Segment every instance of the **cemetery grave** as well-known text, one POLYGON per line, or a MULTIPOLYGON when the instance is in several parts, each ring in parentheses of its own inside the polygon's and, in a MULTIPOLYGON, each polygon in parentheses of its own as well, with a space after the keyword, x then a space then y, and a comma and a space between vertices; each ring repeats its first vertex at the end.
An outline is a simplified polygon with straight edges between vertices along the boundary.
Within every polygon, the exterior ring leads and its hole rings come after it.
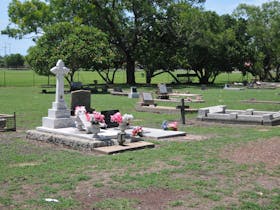
POLYGON ((16 131, 16 114, 14 113, 13 115, 7 114, 0 114, 0 132, 3 131, 16 131))
POLYGON ((166 84, 158 84, 158 90, 156 91, 157 95, 157 98, 153 100, 157 101, 168 102, 173 102, 177 103, 181 101, 179 100, 183 97, 186 102, 201 103, 205 102, 202 98, 201 94, 192 94, 188 92, 189 93, 179 93, 173 92, 171 87, 167 87, 166 84), (173 99, 172 97, 173 95, 173 99), (181 98, 178 98, 179 97, 181 98))
MULTIPOLYGON (((76 116, 70 116, 70 110, 68 109, 64 99, 64 76, 70 70, 65 67, 63 61, 59 60, 56 65, 56 66, 51 69, 51 72, 56 75, 56 89, 55 102, 52 103, 52 108, 48 110, 48 116, 42 118, 42 126, 36 128, 36 130, 31 130, 27 131, 27 139, 35 140, 52 143, 59 144, 76 149, 84 150, 95 150, 97 147, 99 152, 110 154, 127 150, 139 149, 147 147, 154 147, 153 143, 143 141, 141 138, 135 137, 132 134, 134 127, 132 126, 127 127, 122 137, 120 131, 120 125, 119 127, 111 122, 109 122, 110 116, 119 110, 113 110, 103 111, 105 120, 108 125, 107 129, 100 129, 100 126, 96 124, 92 124, 88 115, 86 112, 91 111, 90 104, 90 91, 83 90, 73 91, 71 94, 71 106, 72 112, 75 111, 76 116), (126 143, 120 145, 120 138, 125 138, 126 143), (98 130, 96 130, 96 126, 98 126, 98 130), (101 149, 98 147, 104 147, 101 149)), ((143 137, 159 139, 160 138, 167 138, 177 136, 185 136, 186 132, 176 131, 164 131, 160 129, 145 128, 143 130, 143 137)), ((136 93, 135 88, 131 88, 132 93, 136 93)))
POLYGON ((201 120, 202 121, 213 121, 225 123, 251 124, 260 125, 268 125, 272 126, 276 125, 280 125, 280 112, 264 111, 255 111, 254 109, 240 110, 233 110, 227 109, 225 105, 220 105, 216 106, 201 108, 198 110, 198 114, 197 119, 201 120))
MULTIPOLYGON (((169 106, 159 106, 155 103, 154 102, 156 101, 153 97, 151 93, 142 93, 140 98, 140 102, 137 102, 135 106, 135 110, 138 111, 143 112, 162 113, 173 114, 182 112, 178 106, 171 107, 169 106)), ((189 108, 188 104, 186 107, 185 105, 185 112, 197 112, 198 109, 189 108)), ((181 101, 177 101, 175 102, 180 102, 181 101)), ((177 103, 179 104, 181 103, 177 103)))
POLYGON ((116 87, 112 89, 109 89, 109 91, 111 95, 120 96, 128 96, 129 94, 129 92, 122 91, 124 90, 120 87, 116 87))
POLYGON ((225 90, 229 90, 238 91, 245 90, 245 88, 241 87, 242 88, 238 87, 232 87, 231 85, 227 84, 226 83, 223 89, 225 90))

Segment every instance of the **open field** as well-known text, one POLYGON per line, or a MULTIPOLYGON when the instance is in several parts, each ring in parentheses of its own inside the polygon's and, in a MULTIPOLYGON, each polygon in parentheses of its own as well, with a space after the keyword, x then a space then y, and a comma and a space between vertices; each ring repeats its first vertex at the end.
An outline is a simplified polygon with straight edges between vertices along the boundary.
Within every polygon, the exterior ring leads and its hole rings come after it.
MULTIPOLYGON (((54 99, 54 94, 41 94, 40 85, 28 85, 32 79, 27 83, 15 83, 0 87, 0 100, 1 104, 0 113, 11 114, 17 112, 17 132, 0 132, 0 209, 280 209, 280 126, 229 125, 225 124, 200 122, 195 119, 196 114, 187 114, 187 124, 179 126, 180 130, 184 130, 189 134, 204 137, 195 141, 183 139, 151 141, 156 144, 156 148, 123 153, 110 156, 102 155, 86 151, 76 151, 58 146, 31 141, 25 139, 25 131, 40 125, 42 117, 47 115, 47 111, 54 99), (47 202, 44 198, 54 198, 60 202, 47 202)), ((211 87, 204 91, 196 86, 179 86, 172 89, 176 91, 202 94, 206 103, 190 104, 195 108, 224 104, 230 109, 245 109, 252 108, 259 110, 280 111, 280 104, 246 104, 239 101, 250 99, 280 101, 280 89, 264 90, 225 91, 217 87, 211 87)), ((159 128, 163 120, 179 120, 179 115, 141 113, 134 111, 134 106, 137 100, 106 94, 92 94, 91 99, 92 106, 97 110, 118 109, 123 113, 132 113, 135 119, 133 124, 159 128)), ((139 87, 137 91, 155 91, 155 87, 139 87)), ((68 105, 70 101, 70 94, 66 94, 65 98, 68 105)), ((227 81, 227 74, 219 82, 227 81)), ((168 82, 161 78, 161 82, 168 82)), ((46 78, 42 79, 43 85, 46 78)), ((91 77, 88 81, 95 79, 91 77)))
MULTIPOLYGON (((39 75, 30 70, 20 70, 4 69, 0 69, 0 86, 17 86, 21 87, 40 86, 48 83, 48 77, 39 75)), ((84 71, 75 72, 74 81, 79 81, 85 84, 92 84, 93 80, 97 80, 99 84, 104 84, 104 82, 96 72, 84 71)), ((245 80, 251 81, 252 77, 251 75, 244 77, 239 73, 234 73, 230 74, 222 74, 218 76, 217 81, 221 83, 241 82, 245 80)), ((152 79, 152 84, 157 84, 161 82, 168 83, 172 83, 173 79, 170 75, 166 74, 162 74, 157 76, 152 79)), ((125 84, 126 80, 125 70, 118 70, 115 77, 115 84, 125 84)), ((136 71, 135 78, 136 76, 136 83, 142 84, 145 83, 145 75, 144 71, 136 71)), ((55 84, 55 77, 50 75, 50 84, 55 84)), ((185 78, 180 78, 180 82, 184 82, 188 80, 185 78)), ((186 73, 183 71, 179 71, 179 70, 175 72, 175 76, 178 73, 186 73)), ((198 82, 198 79, 193 79, 192 82, 198 82)))

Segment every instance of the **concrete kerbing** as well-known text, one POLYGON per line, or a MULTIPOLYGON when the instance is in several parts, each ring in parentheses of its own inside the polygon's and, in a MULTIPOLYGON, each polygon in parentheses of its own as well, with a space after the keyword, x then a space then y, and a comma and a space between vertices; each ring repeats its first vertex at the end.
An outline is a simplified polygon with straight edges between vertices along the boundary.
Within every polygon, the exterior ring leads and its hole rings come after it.
POLYGON ((93 149, 97 147, 108 146, 116 144, 117 143, 111 140, 102 141, 94 140, 90 140, 81 138, 73 137, 62 135, 45 132, 34 130, 29 130, 27 131, 26 132, 26 137, 27 139, 40 141, 54 144, 58 144, 78 150, 88 150, 92 151, 93 149))

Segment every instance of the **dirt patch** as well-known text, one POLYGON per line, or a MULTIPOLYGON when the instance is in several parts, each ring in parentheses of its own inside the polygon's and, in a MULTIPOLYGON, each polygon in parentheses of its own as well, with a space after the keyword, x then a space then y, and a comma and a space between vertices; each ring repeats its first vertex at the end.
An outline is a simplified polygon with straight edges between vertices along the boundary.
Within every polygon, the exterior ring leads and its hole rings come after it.
POLYGON ((106 187, 100 188, 91 187, 85 183, 81 184, 75 189, 75 195, 76 199, 80 201, 82 205, 80 209, 87 209, 92 208, 94 204, 103 200, 108 199, 119 199, 123 198, 124 199, 135 200, 137 204, 133 207, 136 209, 166 209, 170 207, 170 203, 175 200, 183 200, 191 192, 185 191, 179 191, 167 189, 157 188, 138 189, 126 191, 117 190, 105 188, 106 187))
POLYGON ((237 148, 233 149, 227 148, 222 151, 221 156, 225 157, 238 163, 245 164, 264 163, 267 168, 272 168, 278 166, 280 162, 280 139, 279 137, 275 137, 267 140, 260 140, 256 142, 250 142, 237 148))

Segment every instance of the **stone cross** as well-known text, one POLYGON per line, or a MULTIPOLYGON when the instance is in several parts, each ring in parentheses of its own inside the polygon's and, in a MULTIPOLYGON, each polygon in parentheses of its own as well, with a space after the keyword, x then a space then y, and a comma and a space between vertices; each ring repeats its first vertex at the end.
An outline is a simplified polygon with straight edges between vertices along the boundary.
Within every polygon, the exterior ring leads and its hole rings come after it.
POLYGON ((55 102, 57 103, 64 102, 64 75, 66 75, 69 71, 69 69, 65 67, 64 62, 62 60, 58 60, 58 61, 55 67, 53 67, 50 71, 54 74, 56 75, 56 95, 55 102))

